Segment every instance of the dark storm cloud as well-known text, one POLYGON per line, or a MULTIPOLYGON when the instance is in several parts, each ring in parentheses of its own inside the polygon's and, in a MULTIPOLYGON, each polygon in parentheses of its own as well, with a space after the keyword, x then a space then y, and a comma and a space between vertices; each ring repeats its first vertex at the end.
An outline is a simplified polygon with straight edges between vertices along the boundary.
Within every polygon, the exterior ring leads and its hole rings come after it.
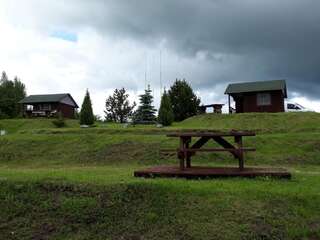
POLYGON ((203 75, 207 79, 193 80, 193 84, 200 88, 207 88, 216 83, 235 81, 257 80, 285 78, 288 82, 289 89, 311 97, 317 97, 320 87, 319 81, 320 77, 320 1, 314 0, 296 0, 268 1, 246 0, 239 1, 223 0, 208 0, 196 1, 190 0, 170 1, 129 0, 131 1, 96 1, 96 16, 94 12, 89 22, 107 34, 111 33, 115 36, 131 38, 150 44, 154 44, 162 39, 166 39, 169 46, 184 57, 193 58, 200 50, 209 52, 206 57, 207 65, 206 71, 203 75), (226 66, 223 71, 219 70, 219 77, 214 71, 215 65, 226 66), (215 58, 216 53, 220 55, 220 59, 215 58))
MULTIPOLYGON (((165 39, 166 46, 183 58, 196 59, 197 53, 205 53, 201 76, 189 74, 193 84, 200 89, 205 89, 216 84, 227 83, 233 81, 249 81, 271 79, 287 79, 289 90, 310 97, 318 98, 320 73, 320 0, 314 0, 207 0, 196 1, 192 0, 168 0, 154 1, 146 0, 98 1, 77 0, 72 2, 74 7, 64 7, 60 4, 57 5, 59 16, 55 14, 56 20, 72 26, 82 27, 86 26, 91 27, 104 34, 114 37, 115 41, 121 38, 132 39, 152 47, 165 39)), ((53 15, 55 11, 51 9, 49 15, 53 15)))

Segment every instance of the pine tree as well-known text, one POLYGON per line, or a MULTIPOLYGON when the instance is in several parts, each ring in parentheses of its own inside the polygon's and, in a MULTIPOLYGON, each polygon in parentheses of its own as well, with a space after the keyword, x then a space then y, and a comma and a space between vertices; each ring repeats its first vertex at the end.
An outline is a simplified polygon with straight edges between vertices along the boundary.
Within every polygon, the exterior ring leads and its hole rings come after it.
POLYGON ((161 102, 158 115, 158 119, 161 124, 165 126, 167 126, 171 125, 174 119, 174 116, 170 98, 168 93, 165 90, 163 96, 162 94, 161 102))
POLYGON ((92 105, 89 92, 87 89, 82 105, 80 115, 80 125, 92 125, 94 122, 94 116, 92 108, 92 105))
POLYGON ((153 100, 153 96, 151 94, 152 92, 150 88, 150 86, 149 84, 147 89, 145 89, 145 93, 139 96, 140 105, 137 110, 134 117, 134 121, 137 122, 153 122, 157 119, 156 118, 155 114, 156 110, 152 104, 153 100))
POLYGON ((189 117, 196 115, 199 109, 200 101, 200 100, 194 93, 191 87, 184 79, 180 80, 176 79, 175 83, 172 85, 168 93, 169 93, 170 99, 172 104, 174 115, 174 120, 177 121, 181 121, 189 117))
POLYGON ((8 79, 7 75, 5 71, 2 72, 0 83, 1 83, 1 84, 7 81, 8 81, 8 79))

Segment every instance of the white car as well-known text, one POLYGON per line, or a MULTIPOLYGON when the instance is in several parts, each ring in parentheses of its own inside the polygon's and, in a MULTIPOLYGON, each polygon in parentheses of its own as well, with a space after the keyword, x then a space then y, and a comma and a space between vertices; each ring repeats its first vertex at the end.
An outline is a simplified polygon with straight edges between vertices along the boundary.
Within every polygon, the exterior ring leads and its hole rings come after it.
POLYGON ((313 112, 313 110, 306 108, 301 105, 297 103, 286 102, 285 104, 285 108, 286 112, 313 112))

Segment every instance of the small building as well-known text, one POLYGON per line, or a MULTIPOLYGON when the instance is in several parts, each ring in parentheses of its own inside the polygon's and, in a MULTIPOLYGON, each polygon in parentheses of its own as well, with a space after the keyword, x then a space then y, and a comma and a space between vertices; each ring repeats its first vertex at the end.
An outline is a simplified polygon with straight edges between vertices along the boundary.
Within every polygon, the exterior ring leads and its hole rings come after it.
POLYGON ((229 113, 233 113, 231 106, 231 96, 235 102, 235 113, 258 112, 285 112, 285 103, 284 99, 287 98, 286 80, 274 80, 272 81, 261 81, 255 82, 239 83, 229 84, 224 94, 228 94, 229 102, 229 113))
POLYGON ((76 109, 79 108, 75 101, 69 93, 65 93, 63 94, 57 94, 35 95, 31 95, 23 99, 19 103, 23 104, 23 115, 26 117, 54 117, 57 113, 61 112, 65 118, 74 118, 76 109))
POLYGON ((213 108, 213 113, 220 114, 222 114, 222 106, 223 108, 224 104, 210 104, 208 105, 201 105, 199 108, 200 113, 204 114, 205 113, 206 113, 207 108, 213 108))

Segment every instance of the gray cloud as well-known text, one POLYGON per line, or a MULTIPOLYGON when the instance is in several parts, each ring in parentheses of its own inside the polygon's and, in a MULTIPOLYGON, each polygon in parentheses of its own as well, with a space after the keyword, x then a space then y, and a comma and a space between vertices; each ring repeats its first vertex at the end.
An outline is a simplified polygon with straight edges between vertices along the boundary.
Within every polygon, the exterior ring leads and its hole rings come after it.
POLYGON ((105 0, 90 0, 51 1, 47 2, 37 0, 26 3, 23 7, 27 15, 37 9, 37 15, 25 21, 44 29, 52 29, 60 26, 79 29, 90 28, 117 41, 121 39, 131 40, 151 48, 164 42, 164 47, 177 54, 181 59, 181 74, 191 81, 196 88, 203 90, 230 82, 272 79, 287 79, 289 90, 311 98, 318 99, 320 73, 320 0, 271 0, 267 1, 253 0, 203 0, 199 1, 189 0, 164 0, 160 1, 140 0, 105 0))

